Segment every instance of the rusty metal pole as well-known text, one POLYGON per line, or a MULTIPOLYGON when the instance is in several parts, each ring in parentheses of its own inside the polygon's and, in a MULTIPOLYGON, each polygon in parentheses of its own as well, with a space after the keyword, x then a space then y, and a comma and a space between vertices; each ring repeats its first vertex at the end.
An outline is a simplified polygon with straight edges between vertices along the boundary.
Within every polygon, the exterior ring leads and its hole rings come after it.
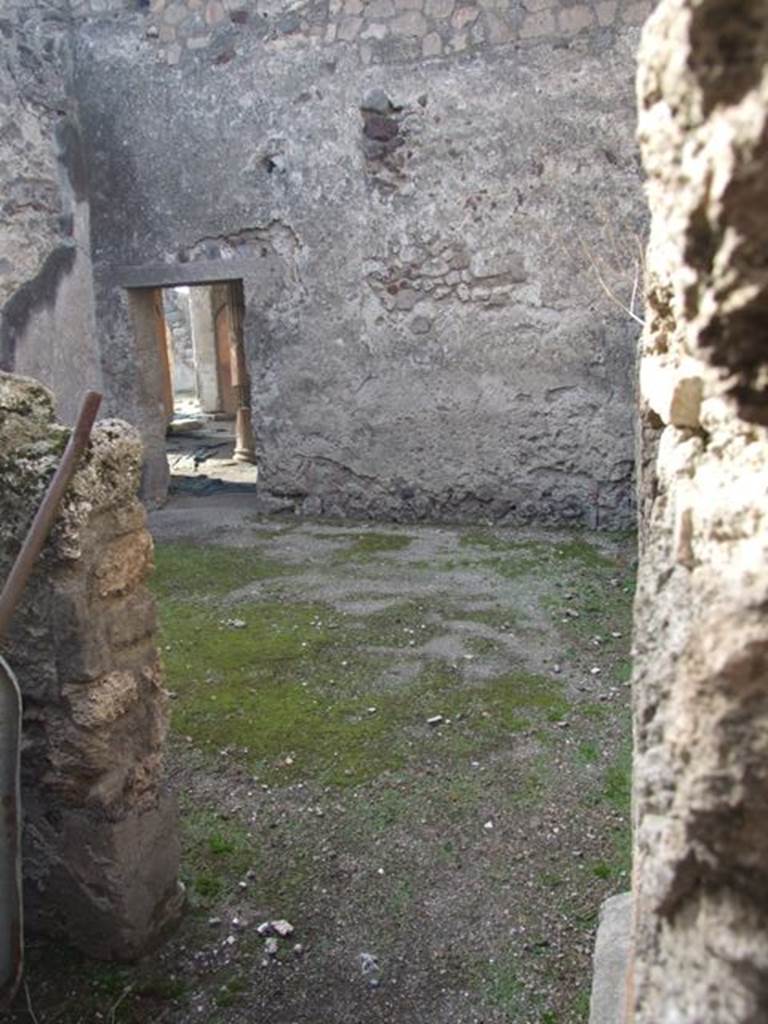
MULTIPOLYGON (((22 703, 19 687, 9 665, 0 657, 0 1009, 8 1008, 20 984, 23 967, 23 920, 21 850, 20 754, 22 703)), ((52 526, 61 499, 72 477, 87 443, 101 400, 101 394, 89 391, 83 399, 77 421, 59 465, 50 482, 0 594, 0 639, 4 635, 52 526)))

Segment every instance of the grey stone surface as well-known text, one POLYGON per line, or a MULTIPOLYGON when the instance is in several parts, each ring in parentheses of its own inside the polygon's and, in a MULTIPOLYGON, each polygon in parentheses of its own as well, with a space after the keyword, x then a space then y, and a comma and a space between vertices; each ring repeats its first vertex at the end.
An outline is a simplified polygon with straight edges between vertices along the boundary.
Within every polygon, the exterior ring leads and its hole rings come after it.
POLYGON ((99 328, 112 407, 142 427, 148 451, 158 450, 159 421, 137 379, 137 351, 123 284, 148 281, 141 267, 160 267, 167 283, 189 280, 198 261, 244 281, 246 302, 245 330, 263 491, 300 509, 309 501, 319 514, 579 523, 616 528, 632 522, 632 402, 636 327, 604 298, 584 252, 603 260, 614 285, 631 289, 635 243, 644 221, 633 143, 631 68, 637 30, 619 25, 557 43, 530 43, 423 63, 419 51, 406 60, 400 51, 373 67, 362 60, 362 44, 313 45, 309 34, 284 45, 245 26, 237 37, 237 56, 224 63, 188 63, 170 71, 149 43, 137 43, 135 18, 81 22, 76 53, 78 104, 90 161, 92 224, 99 328), (392 100, 385 113, 361 109, 377 89, 392 100))
POLYGON ((625 1024, 626 982, 630 958, 631 918, 631 893, 623 893, 607 899, 601 907, 594 954, 589 1024, 625 1024))
POLYGON ((68 10, 65 0, 41 4, 6 0, 0 11, 2 54, 0 61, 0 196, 2 219, 0 235, 0 368, 30 374, 56 389, 58 413, 68 422, 74 418, 82 389, 101 385, 101 357, 95 335, 93 282, 90 261, 90 233, 86 164, 76 111, 71 100, 71 61, 68 10))
POLYGON ((635 621, 635 948, 633 1009, 635 1024, 675 1024, 686 1020, 715 1024, 756 1024, 768 1018, 768 776, 766 755, 768 731, 768 442, 766 253, 768 231, 768 5, 762 0, 662 0, 644 32, 639 68, 640 138, 653 219, 647 260, 648 316, 642 344, 643 445, 641 455, 642 539, 635 621))

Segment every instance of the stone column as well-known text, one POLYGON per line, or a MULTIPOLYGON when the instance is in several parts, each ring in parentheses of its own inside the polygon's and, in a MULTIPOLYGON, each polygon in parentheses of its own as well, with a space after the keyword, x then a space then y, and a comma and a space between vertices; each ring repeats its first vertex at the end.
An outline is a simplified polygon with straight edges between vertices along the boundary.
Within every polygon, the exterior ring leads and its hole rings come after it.
POLYGON ((189 304, 198 396, 202 411, 206 413, 214 413, 222 411, 222 403, 219 384, 219 376, 211 290, 209 287, 194 287, 190 289, 189 304))
MULTIPOLYGON (((167 725, 167 702, 155 640, 155 612, 144 581, 152 565, 152 542, 137 495, 142 449, 135 432, 122 422, 107 419, 95 427, 89 453, 75 476, 39 565, 13 623, 6 654, 17 675, 24 697, 22 779, 23 795, 25 902, 28 929, 61 937, 98 958, 133 959, 159 940, 180 914, 183 893, 177 880, 179 850, 174 802, 162 787, 162 753, 167 725)), ((0 574, 5 574, 66 441, 68 431, 53 421, 52 395, 35 381, 0 373, 0 574)))
POLYGON ((640 137, 652 216, 647 272, 647 318, 642 345, 642 540, 636 612, 635 727, 635 902, 633 983, 630 987, 630 1015, 637 1024, 735 1024, 768 1021, 768 376, 768 3, 764 0, 662 0, 644 30, 639 71, 640 137))

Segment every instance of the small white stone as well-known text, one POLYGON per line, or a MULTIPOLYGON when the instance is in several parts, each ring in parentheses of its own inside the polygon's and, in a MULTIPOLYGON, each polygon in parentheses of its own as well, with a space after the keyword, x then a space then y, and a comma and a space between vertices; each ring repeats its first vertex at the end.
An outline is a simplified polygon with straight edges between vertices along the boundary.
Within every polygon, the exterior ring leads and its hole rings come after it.
POLYGON ((279 936, 284 938, 290 936, 295 930, 291 923, 284 919, 278 919, 270 922, 272 930, 279 936))

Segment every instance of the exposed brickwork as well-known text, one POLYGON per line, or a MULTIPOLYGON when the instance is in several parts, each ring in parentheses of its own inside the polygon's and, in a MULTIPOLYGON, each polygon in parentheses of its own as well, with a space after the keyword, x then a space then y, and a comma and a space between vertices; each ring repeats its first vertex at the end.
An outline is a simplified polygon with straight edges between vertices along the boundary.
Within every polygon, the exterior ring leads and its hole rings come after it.
MULTIPOLYGON (((299 45, 355 47, 363 64, 448 57, 491 47, 571 36, 611 26, 640 25, 652 8, 652 0, 586 0, 577 4, 563 0, 476 0, 307 0, 282 13, 279 4, 257 5, 249 0, 151 0, 145 15, 136 18, 136 31, 156 46, 158 58, 173 66, 195 55, 200 59, 225 62, 233 58, 245 37, 256 37, 278 48, 299 45)), ((137 7, 126 0, 72 0, 76 16, 93 18, 121 16, 137 7)))

